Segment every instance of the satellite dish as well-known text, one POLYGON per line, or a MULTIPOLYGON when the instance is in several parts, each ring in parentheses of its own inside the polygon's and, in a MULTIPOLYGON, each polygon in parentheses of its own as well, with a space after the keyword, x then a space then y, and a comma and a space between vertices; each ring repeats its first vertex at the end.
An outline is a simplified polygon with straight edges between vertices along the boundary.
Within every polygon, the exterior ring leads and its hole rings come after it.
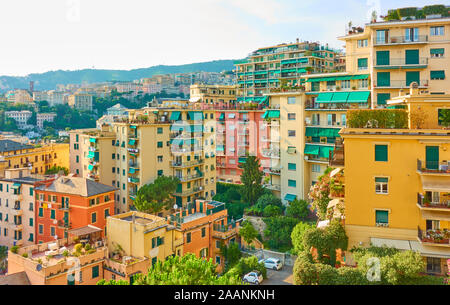
POLYGON ((174 210, 175 208, 175 211, 178 207, 179 206, 175 203, 173 207, 174 210))
POLYGON ((40 264, 39 264, 36 266, 36 270, 39 271, 43 270, 42 269, 42 265, 40 264))

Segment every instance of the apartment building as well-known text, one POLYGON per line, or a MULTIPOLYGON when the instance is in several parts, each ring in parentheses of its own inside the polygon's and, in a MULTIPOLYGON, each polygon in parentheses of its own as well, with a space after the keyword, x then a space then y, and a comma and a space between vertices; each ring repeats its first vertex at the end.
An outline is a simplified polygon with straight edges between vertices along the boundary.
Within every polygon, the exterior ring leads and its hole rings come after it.
POLYGON ((378 246, 386 245, 403 250, 412 250, 420 252, 426 261, 426 273, 445 275, 448 271, 446 260, 450 258, 449 238, 450 210, 450 161, 449 130, 441 126, 440 114, 445 110, 450 112, 450 95, 435 95, 421 92, 420 86, 411 87, 409 94, 396 97, 388 101, 388 105, 400 105, 407 107, 405 111, 409 118, 408 125, 402 129, 378 128, 374 125, 370 128, 344 128, 340 133, 344 140, 345 200, 345 227, 349 240, 349 248, 355 245, 368 246, 372 244, 378 246), (425 115, 426 119, 424 125, 412 118, 419 112, 425 115))
POLYGON ((118 188, 116 213, 127 212, 141 186, 152 182, 159 176, 173 176, 180 179, 180 183, 174 195, 179 206, 184 205, 196 198, 211 199, 215 194, 216 176, 215 115, 213 110, 196 111, 190 108, 188 100, 162 101, 158 107, 149 107, 138 110, 130 110, 127 118, 119 119, 100 133, 98 131, 86 130, 72 131, 70 141, 70 147, 77 151, 71 159, 71 172, 80 174, 84 177, 89 175, 101 182, 118 188), (80 168, 81 164, 86 165, 88 169, 80 168), (90 160, 76 162, 78 155, 78 160, 86 159, 90 160))
POLYGON ((78 229, 87 226, 93 226, 101 231, 101 236, 105 237, 106 218, 111 215, 114 215, 114 193, 117 188, 106 185, 84 178, 75 176, 72 174, 67 176, 60 176, 49 182, 44 182, 35 187, 36 243, 43 243, 62 238, 67 238, 69 229, 78 229))
POLYGON ((93 96, 89 94, 83 93, 75 93, 77 94, 73 94, 68 97, 68 104, 69 106, 78 110, 87 111, 92 111, 93 109, 93 96))
POLYGON ((6 163, 6 168, 16 168, 31 167, 31 174, 45 174, 46 170, 54 166, 69 167, 69 149, 68 144, 57 144, 53 143, 35 147, 10 140, 0 140, 0 155, 6 163))
POLYGON ((107 228, 108 236, 107 241, 108 253, 108 257, 105 262, 104 271, 104 280, 126 280, 133 284, 133 276, 139 273, 147 274, 148 269, 159 261, 165 261, 168 257, 176 255, 179 256, 183 255, 183 235, 181 231, 174 226, 167 223, 166 219, 153 215, 134 211, 108 217, 107 222, 107 228))
POLYGON ((32 114, 32 112, 28 110, 24 110, 20 111, 5 111, 5 113, 4 113, 6 118, 10 118, 14 120, 16 122, 17 126, 19 129, 23 129, 29 125, 27 123, 30 118, 31 118, 32 114))
POLYGON ((17 251, 8 251, 8 274, 5 280, 6 284, 13 284, 14 277, 21 276, 24 282, 33 285, 95 285, 99 280, 103 279, 105 261, 108 255, 107 248, 101 235, 102 230, 92 226, 88 226, 77 229, 70 230, 67 237, 62 239, 52 240, 50 242, 18 247, 17 251))
POLYGON ((182 232, 183 246, 183 254, 190 253, 195 254, 198 258, 212 259, 214 263, 218 265, 218 272, 222 271, 226 265, 220 249, 222 245, 227 245, 231 242, 237 242, 237 234, 241 220, 230 220, 224 203, 213 201, 197 200, 183 209, 181 209, 177 212, 167 216, 168 223, 176 227, 182 232))
POLYGON ((335 65, 335 58, 340 52, 329 48, 316 42, 301 42, 297 39, 296 43, 286 43, 274 46, 261 48, 251 53, 246 59, 236 62, 236 74, 239 87, 238 92, 238 101, 247 102, 255 102, 259 103, 265 99, 263 95, 269 93, 271 89, 277 89, 286 86, 293 87, 302 85, 301 75, 309 73, 321 73, 337 71, 335 65))
POLYGON ((44 124, 44 122, 53 122, 57 114, 55 113, 37 113, 36 118, 36 126, 40 129, 42 129, 44 124))
POLYGON ((9 91, 6 95, 7 99, 7 101, 16 105, 21 104, 32 104, 33 102, 33 98, 29 91, 22 89, 18 89, 13 91, 9 91))
POLYGON ((0 245, 9 247, 16 246, 26 246, 35 243, 35 218, 34 195, 34 188, 39 181, 46 180, 41 176, 31 175, 29 168, 19 168, 17 169, 6 169, 2 178, 0 178, 0 245))
POLYGON ((422 91, 440 95, 449 93, 446 76, 449 72, 450 64, 446 57, 446 53, 450 52, 450 17, 431 16, 434 18, 396 20, 368 23, 361 31, 351 31, 346 35, 338 38, 346 43, 346 59, 347 71, 368 71, 371 75, 371 107, 386 107, 386 101, 399 95, 400 88, 407 90, 412 82, 416 82, 422 91))

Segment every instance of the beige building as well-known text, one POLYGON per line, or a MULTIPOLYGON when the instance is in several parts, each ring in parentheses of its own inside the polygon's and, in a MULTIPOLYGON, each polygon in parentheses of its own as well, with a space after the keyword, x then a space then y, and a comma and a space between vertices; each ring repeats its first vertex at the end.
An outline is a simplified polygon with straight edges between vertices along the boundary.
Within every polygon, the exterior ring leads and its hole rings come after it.
POLYGON ((24 110, 20 111, 6 111, 5 113, 5 117, 15 120, 18 128, 21 129, 25 128, 27 125, 28 120, 31 118, 32 114, 32 112, 28 110, 24 110))
POLYGON ((79 93, 75 93, 77 94, 70 95, 68 98, 68 105, 78 110, 91 111, 93 110, 93 96, 89 94, 79 93))
POLYGON ((53 122, 55 117, 56 117, 56 113, 38 113, 36 116, 36 122, 37 127, 42 129, 43 127, 44 122, 53 122))

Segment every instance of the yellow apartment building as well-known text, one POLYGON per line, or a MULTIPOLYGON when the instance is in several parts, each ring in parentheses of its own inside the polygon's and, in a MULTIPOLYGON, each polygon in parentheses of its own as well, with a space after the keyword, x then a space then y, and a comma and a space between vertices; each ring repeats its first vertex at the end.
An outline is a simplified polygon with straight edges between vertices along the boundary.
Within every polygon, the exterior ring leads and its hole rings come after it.
POLYGON ((351 30, 344 36, 338 38, 346 43, 346 59, 347 71, 366 71, 371 74, 371 101, 372 107, 386 107, 386 101, 399 95, 399 89, 408 89, 411 82, 417 82, 420 90, 435 94, 450 94, 446 75, 450 73, 450 62, 446 57, 450 50, 450 18, 446 17, 439 18, 432 18, 409 20, 398 20, 367 23, 365 28, 360 30, 351 30))
POLYGON ((223 106, 235 104, 236 100, 237 86, 235 85, 226 86, 224 85, 213 85, 195 84, 190 86, 190 101, 194 103, 201 101, 202 106, 206 106, 213 107, 217 109, 223 106))
POLYGON ((112 185, 118 187, 116 213, 127 212, 132 204, 138 190, 141 186, 152 182, 159 176, 173 176, 180 179, 180 183, 174 195, 178 206, 182 206, 198 198, 211 199, 215 194, 216 171, 215 148, 215 115, 213 110, 193 110, 189 108, 189 101, 167 101, 159 106, 130 111, 127 117, 116 120, 111 126, 103 126, 101 131, 84 130, 75 131, 71 134, 70 143, 71 149, 78 148, 78 153, 82 168, 76 162, 77 155, 71 159, 71 171, 76 173, 77 169, 83 176, 97 179, 104 184, 112 185), (83 142, 76 142, 78 134, 78 140, 83 142))
POLYGON ((31 174, 45 174, 45 171, 51 167, 58 166, 69 168, 69 144, 55 144, 57 143, 45 144, 41 146, 33 146, 9 140, 0 140, 0 157, 3 157, 6 162, 6 168, 16 168, 31 167, 31 174))
POLYGON ((149 268, 159 261, 165 261, 168 257, 176 255, 179 256, 183 255, 183 233, 174 226, 167 224, 166 219, 154 215, 143 213, 133 211, 113 216, 107 217, 107 245, 109 255, 105 263, 105 272, 104 276, 105 280, 125 280, 133 282, 133 275, 139 273, 146 274, 149 268))
POLYGON ((420 252, 426 262, 426 273, 443 274, 448 273, 446 260, 450 258, 450 131, 440 126, 439 114, 444 109, 450 110, 450 95, 437 95, 421 93, 419 88, 411 88, 410 94, 391 99, 387 104, 404 106, 409 117, 408 126, 402 129, 377 128, 377 122, 371 121, 372 128, 344 128, 340 133, 344 140, 345 154, 345 227, 349 240, 349 249, 353 246, 385 245, 404 250, 412 250, 420 252), (413 116, 417 110, 427 114, 426 123, 418 126, 413 116))

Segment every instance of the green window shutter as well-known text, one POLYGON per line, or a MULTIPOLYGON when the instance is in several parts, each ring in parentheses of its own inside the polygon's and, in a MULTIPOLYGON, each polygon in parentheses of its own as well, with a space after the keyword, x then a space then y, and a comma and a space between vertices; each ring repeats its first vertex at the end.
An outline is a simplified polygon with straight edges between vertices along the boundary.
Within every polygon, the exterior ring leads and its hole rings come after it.
POLYGON ((162 127, 158 127, 157 132, 158 134, 162 134, 163 132, 163 128, 162 127))
POLYGON ((391 98, 390 93, 378 93, 377 96, 377 105, 386 105, 386 101, 390 99, 391 98))
POLYGON ((96 222, 96 213, 95 212, 91 214, 91 222, 94 223, 96 222))
POLYGON ((29 195, 32 196, 33 196, 33 189, 31 186, 29 190, 29 195))
POLYGON ((292 170, 295 171, 296 169, 296 164, 294 163, 288 163, 288 170, 292 170))
POLYGON ((390 87, 390 72, 377 72, 377 86, 379 86, 390 87))
POLYGON ((417 82, 417 84, 420 84, 420 72, 418 71, 408 71, 410 72, 406 72, 406 86, 408 86, 413 82, 417 82))
POLYGON ((92 278, 97 278, 99 275, 99 267, 98 265, 93 267, 92 268, 92 278))
POLYGON ((39 208, 39 215, 38 213, 39 217, 43 217, 43 208, 39 208))
POLYGON ((358 68, 367 68, 368 66, 368 59, 366 58, 359 58, 358 61, 358 68))
POLYGON ((152 249, 155 248, 156 244, 156 242, 155 238, 152 238, 152 249))
POLYGON ((430 71, 430 78, 433 80, 440 80, 445 79, 445 71, 443 70, 439 70, 441 71, 430 71))
POLYGON ((375 145, 375 161, 388 161, 388 146, 386 145, 375 145))
POLYGON ((164 142, 161 141, 157 142, 157 146, 158 148, 162 148, 163 147, 163 143, 164 142))
POLYGON ((376 223, 383 223, 387 224, 388 222, 388 211, 384 211, 378 210, 376 212, 376 223))
POLYGON ((426 146, 426 169, 437 170, 439 166, 439 146, 426 146))
POLYGON ((288 186, 291 187, 296 187, 296 180, 288 180, 288 186))
POLYGON ((406 50, 405 53, 405 64, 409 65, 410 64, 419 64, 419 50, 406 50))
POLYGON ((56 218, 55 215, 55 210, 51 210, 51 219, 55 219, 56 218))
POLYGON ((157 257, 153 257, 152 260, 152 266, 156 265, 157 263, 157 257))
POLYGON ((32 228, 33 224, 33 218, 30 218, 29 221, 29 226, 31 226, 32 228))
POLYGON ((390 52, 388 51, 377 51, 376 56, 376 65, 389 65, 390 63, 390 52))

